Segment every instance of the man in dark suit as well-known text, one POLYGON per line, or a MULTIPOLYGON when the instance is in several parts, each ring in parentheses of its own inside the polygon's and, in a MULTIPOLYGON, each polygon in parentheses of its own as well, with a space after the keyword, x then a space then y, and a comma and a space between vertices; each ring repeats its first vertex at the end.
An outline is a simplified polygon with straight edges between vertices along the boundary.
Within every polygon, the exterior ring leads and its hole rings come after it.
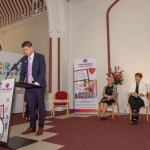
POLYGON ((26 94, 25 92, 28 102, 29 106, 30 120, 30 125, 28 129, 24 132, 21 134, 27 134, 32 133, 30 132, 36 132, 36 136, 37 135, 42 135, 43 133, 44 124, 45 116, 45 107, 44 94, 46 86, 45 76, 45 72, 46 68, 45 60, 44 56, 40 54, 35 52, 33 49, 32 43, 29 41, 25 41, 22 45, 23 50, 25 55, 24 59, 22 62, 21 70, 20 75, 20 81, 31 83, 33 83, 37 85, 39 85, 43 88, 27 89, 26 90, 26 94), (37 131, 37 133, 36 130, 36 109, 38 106, 39 116, 39 127, 37 131))

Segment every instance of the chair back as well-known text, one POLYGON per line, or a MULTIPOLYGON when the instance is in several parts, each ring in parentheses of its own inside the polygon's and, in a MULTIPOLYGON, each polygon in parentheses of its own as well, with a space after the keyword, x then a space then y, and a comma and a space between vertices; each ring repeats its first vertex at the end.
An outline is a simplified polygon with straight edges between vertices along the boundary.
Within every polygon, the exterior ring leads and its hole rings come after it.
POLYGON ((68 96, 67 92, 63 91, 59 91, 55 93, 55 99, 64 100, 64 99, 68 99, 68 96))

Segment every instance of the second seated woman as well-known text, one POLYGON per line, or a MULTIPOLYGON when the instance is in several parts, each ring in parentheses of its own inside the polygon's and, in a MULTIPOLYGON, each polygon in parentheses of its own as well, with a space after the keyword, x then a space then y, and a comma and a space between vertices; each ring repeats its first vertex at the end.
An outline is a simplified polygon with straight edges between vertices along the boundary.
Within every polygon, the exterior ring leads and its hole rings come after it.
POLYGON ((100 119, 104 120, 108 119, 105 117, 105 114, 107 110, 108 105, 112 105, 110 104, 115 103, 116 99, 117 92, 117 88, 114 84, 113 86, 114 79, 110 77, 108 77, 107 80, 107 86, 104 86, 103 94, 102 95, 103 97, 100 102, 100 114, 101 112, 100 117, 100 119))

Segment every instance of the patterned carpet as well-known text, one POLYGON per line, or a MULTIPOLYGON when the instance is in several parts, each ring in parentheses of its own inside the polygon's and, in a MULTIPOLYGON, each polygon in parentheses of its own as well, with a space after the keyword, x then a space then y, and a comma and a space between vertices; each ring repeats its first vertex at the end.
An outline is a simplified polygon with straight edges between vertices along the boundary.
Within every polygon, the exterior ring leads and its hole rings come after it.
MULTIPOLYGON (((141 115, 139 124, 133 126, 129 124, 129 118, 123 118, 123 116, 117 117, 116 115, 114 120, 110 117, 108 117, 108 120, 103 121, 98 119, 98 117, 93 115, 82 115, 70 114, 68 118, 64 115, 57 113, 58 114, 55 119, 51 119, 47 116, 46 120, 44 136, 39 138, 39 143, 31 145, 17 150, 30 150, 38 148, 44 150, 54 150, 58 149, 65 150, 97 150, 99 149, 108 150, 112 149, 117 150, 150 150, 150 143, 149 145, 150 137, 150 122, 146 122, 145 115, 141 115), (45 147, 41 146, 41 148, 39 148, 42 143, 45 147)), ((25 124, 28 125, 27 121, 22 118, 22 114, 18 114, 13 116, 12 122, 13 126, 13 132, 18 135, 20 131, 17 131, 18 127, 22 125, 21 130, 23 129, 25 124)), ((0 150, 11 150, 8 148, 0 147, 0 150)), ((30 139, 37 138, 35 135, 30 135, 30 139)))

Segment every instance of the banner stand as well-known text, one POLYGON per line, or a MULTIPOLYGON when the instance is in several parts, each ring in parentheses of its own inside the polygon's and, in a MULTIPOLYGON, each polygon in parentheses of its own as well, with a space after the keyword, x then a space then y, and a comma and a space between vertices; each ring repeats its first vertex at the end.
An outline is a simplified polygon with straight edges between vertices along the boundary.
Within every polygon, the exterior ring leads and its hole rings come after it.
POLYGON ((5 79, 7 80, 2 80, 2 84, 0 94, 0 129, 0 145, 2 145, 8 147, 12 149, 17 149, 28 145, 39 141, 35 140, 34 140, 21 137, 17 136, 12 137, 8 137, 10 136, 10 128, 11 124, 10 124, 12 117, 12 111, 14 99, 14 96, 16 87, 25 88, 25 89, 34 88, 40 88, 42 87, 32 84, 30 84, 22 82, 15 82, 15 79, 5 79))
POLYGON ((74 62, 74 99, 75 109, 75 113, 82 114, 97 114, 97 107, 98 109, 97 102, 97 85, 96 68, 96 59, 94 58, 83 58, 81 59, 75 59, 74 62))

